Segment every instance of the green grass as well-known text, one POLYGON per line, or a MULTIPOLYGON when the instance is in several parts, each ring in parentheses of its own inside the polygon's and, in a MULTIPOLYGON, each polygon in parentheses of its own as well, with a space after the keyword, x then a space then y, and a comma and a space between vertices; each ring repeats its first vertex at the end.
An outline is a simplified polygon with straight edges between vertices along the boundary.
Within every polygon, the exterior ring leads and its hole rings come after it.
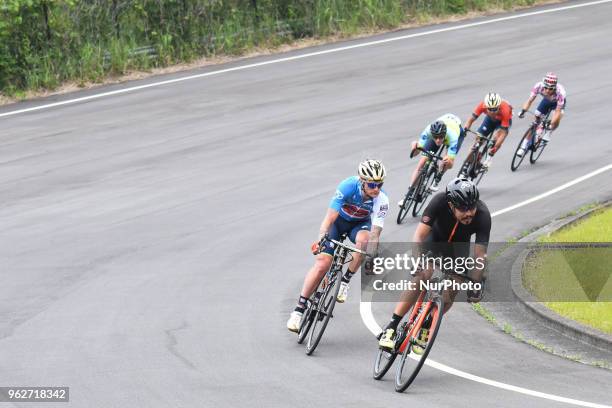
MULTIPOLYGON (((612 335, 612 280, 611 276, 612 248, 582 248, 580 249, 566 249, 544 250, 533 253, 526 261, 523 279, 524 286, 538 299, 542 301, 545 306, 559 314, 612 335), (570 299, 574 301, 545 301, 547 300, 570 299)), ((585 242, 612 242, 612 207, 601 210, 574 224, 539 240, 544 243, 585 242)))
POLYGON ((361 33, 398 28, 405 24, 425 23, 452 15, 459 15, 474 11, 498 10, 533 5, 537 0, 314 0, 237 0, 145 1, 97 2, 73 1, 65 2, 8 0, 6 7, 0 7, 0 93, 19 98, 24 92, 55 88, 68 81, 74 81, 78 84, 103 81, 106 77, 122 75, 132 70, 146 70, 194 60, 198 58, 225 55, 242 55, 257 47, 274 47, 305 38, 343 37, 361 33), (39 17, 42 9, 46 9, 50 17, 48 23, 39 17), (155 51, 144 54, 135 51, 144 47, 155 51))

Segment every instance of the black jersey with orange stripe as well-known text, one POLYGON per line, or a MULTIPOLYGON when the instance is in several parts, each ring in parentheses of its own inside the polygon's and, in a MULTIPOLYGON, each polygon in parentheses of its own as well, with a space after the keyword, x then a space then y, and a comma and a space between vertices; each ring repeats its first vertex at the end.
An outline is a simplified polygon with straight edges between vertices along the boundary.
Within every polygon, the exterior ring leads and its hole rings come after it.
POLYGON ((440 192, 434 196, 425 209, 421 218, 421 222, 431 227, 432 231, 431 242, 470 242, 472 235, 476 234, 475 241, 477 243, 487 245, 489 241, 491 225, 491 217, 490 212, 485 203, 480 200, 477 203, 477 210, 475 215, 470 224, 465 225, 457 221, 452 212, 447 202, 445 192, 440 192))

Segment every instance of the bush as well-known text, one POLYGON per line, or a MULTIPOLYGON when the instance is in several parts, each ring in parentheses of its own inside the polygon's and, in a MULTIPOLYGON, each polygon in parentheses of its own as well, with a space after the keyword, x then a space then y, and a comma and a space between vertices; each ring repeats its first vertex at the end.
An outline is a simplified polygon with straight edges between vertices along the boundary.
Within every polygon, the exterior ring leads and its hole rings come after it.
POLYGON ((392 28, 417 17, 460 13, 492 7, 507 7, 517 4, 532 4, 533 0, 238 0, 3 0, 0 4, 0 92, 10 95, 25 89, 54 88, 66 80, 87 81, 98 81, 109 75, 119 75, 133 69, 147 69, 217 54, 238 54, 255 46, 274 46, 305 37, 352 33, 362 30, 392 28))

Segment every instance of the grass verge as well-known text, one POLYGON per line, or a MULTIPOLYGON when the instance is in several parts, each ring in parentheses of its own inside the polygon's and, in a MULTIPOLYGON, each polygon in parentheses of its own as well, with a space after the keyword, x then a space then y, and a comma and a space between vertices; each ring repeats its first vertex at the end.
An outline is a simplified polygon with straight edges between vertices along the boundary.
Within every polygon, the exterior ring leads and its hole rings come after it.
MULTIPOLYGON (((538 251, 527 259, 523 275, 523 285, 548 308, 561 315, 612 335, 612 276, 611 272, 612 258, 612 248, 582 248, 580 249, 561 249, 538 251), (568 299, 577 300, 572 302, 545 301, 549 299, 568 299)), ((612 207, 607 207, 592 214, 588 217, 539 240, 540 242, 553 243, 612 242, 612 207)))
POLYGON ((222 62, 227 59, 258 54, 266 54, 289 46, 297 48, 342 39, 364 36, 391 30, 462 19, 541 4, 555 3, 559 0, 356 0, 318 0, 311 2, 292 0, 244 0, 211 2, 203 0, 184 2, 125 1, 108 3, 88 2, 53 2, 34 0, 29 2, 12 1, 13 6, 0 10, 0 49, 0 103, 10 103, 18 100, 65 92, 102 83, 112 83, 165 72, 171 67, 181 70, 222 62), (41 9, 46 17, 41 19, 41 9))

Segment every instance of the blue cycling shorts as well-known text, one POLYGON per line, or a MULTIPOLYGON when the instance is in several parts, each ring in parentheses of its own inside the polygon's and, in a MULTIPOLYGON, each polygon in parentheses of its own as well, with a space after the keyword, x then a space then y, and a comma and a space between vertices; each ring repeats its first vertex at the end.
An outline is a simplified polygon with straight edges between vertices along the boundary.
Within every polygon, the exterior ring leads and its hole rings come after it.
MULTIPOLYGON (((357 233, 362 230, 371 231, 371 219, 368 217, 367 219, 353 222, 345 220, 342 216, 338 216, 335 222, 333 223, 329 232, 329 238, 339 241, 341 236, 346 233, 351 242, 355 243, 357 233)), ((325 253, 333 256, 334 250, 335 252, 334 244, 329 241, 325 243, 324 248, 320 253, 325 253)))

